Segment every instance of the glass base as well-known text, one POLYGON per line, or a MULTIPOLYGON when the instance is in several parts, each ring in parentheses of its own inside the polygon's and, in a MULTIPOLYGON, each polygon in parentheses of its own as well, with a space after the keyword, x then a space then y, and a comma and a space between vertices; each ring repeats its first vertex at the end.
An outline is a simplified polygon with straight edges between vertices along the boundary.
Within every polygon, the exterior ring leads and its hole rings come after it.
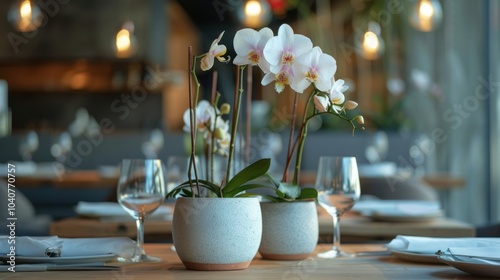
POLYGON ((323 252, 318 254, 317 256, 321 258, 337 258, 346 257, 350 258, 355 257, 355 254, 347 253, 343 251, 339 250, 331 250, 329 251, 323 252))
POLYGON ((120 262, 130 262, 134 263, 147 262, 161 262, 162 260, 161 258, 150 256, 145 254, 141 254, 143 255, 134 256, 130 258, 125 258, 119 257, 118 260, 120 262))

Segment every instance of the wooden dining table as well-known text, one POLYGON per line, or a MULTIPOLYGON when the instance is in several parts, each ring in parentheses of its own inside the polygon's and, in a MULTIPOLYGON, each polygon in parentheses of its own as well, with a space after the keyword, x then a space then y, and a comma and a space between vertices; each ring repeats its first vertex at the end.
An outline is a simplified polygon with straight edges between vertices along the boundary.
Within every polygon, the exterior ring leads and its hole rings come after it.
MULTIPOLYGON (((349 242, 363 242, 376 240, 385 241, 392 239, 397 235, 410 235, 434 237, 473 237, 477 234, 473 225, 446 217, 441 217, 427 221, 419 222, 384 222, 374 221, 367 217, 356 214, 352 212, 348 212, 341 220, 340 227, 343 240, 349 242)), ((66 219, 55 221, 50 225, 50 234, 62 237, 91 237, 124 236, 135 238, 136 234, 136 225, 130 216, 128 220, 113 220, 93 218, 74 217, 66 219)), ((145 233, 148 240, 159 242, 167 242, 171 240, 172 225, 171 220, 162 220, 146 219, 145 224, 145 233)), ((333 219, 319 207, 319 228, 320 242, 327 243, 332 242, 333 226, 333 219)))
MULTIPOLYGON (((351 258, 322 259, 315 256, 301 261, 281 261, 263 260, 258 253, 247 269, 232 271, 198 271, 186 270, 176 253, 172 249, 172 244, 146 244, 145 248, 148 254, 162 258, 160 263, 142 263, 132 264, 111 262, 107 264, 121 267, 113 271, 58 271, 36 272, 8 272, 0 273, 0 279, 38 279, 57 280, 80 279, 105 280, 134 280, 201 279, 205 280, 236 279, 242 280, 269 279, 287 279, 291 280, 322 279, 368 279, 372 280, 385 279, 409 280, 414 279, 477 279, 479 277, 465 273, 447 265, 417 263, 405 261, 389 254, 383 255, 366 253, 362 256, 351 258)), ((342 246, 344 250, 352 253, 361 252, 378 252, 384 250, 384 246, 377 244, 351 244, 342 246)), ((329 245, 318 245, 315 254, 329 249, 329 245)))

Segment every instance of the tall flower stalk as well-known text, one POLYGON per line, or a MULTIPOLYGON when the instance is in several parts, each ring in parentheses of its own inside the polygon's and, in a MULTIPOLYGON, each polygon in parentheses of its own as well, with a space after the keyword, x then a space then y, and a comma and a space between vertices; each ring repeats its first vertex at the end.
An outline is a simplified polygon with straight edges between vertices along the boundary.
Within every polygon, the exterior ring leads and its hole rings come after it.
POLYGON ((235 142, 237 130, 239 119, 239 115, 241 107, 241 103, 244 89, 243 88, 243 84, 244 72, 245 66, 237 66, 236 85, 235 95, 234 97, 235 103, 235 107, 233 111, 232 121, 231 136, 230 146, 229 147, 228 166, 226 174, 226 178, 231 178, 231 168, 234 155, 235 146, 235 142))
MULTIPOLYGON (((227 142, 227 138, 221 128, 225 123, 220 121, 221 113, 217 110, 218 96, 214 97, 213 93, 211 106, 207 106, 206 103, 198 103, 200 86, 196 73, 196 66, 199 59, 201 60, 200 67, 204 72, 212 68, 215 58, 223 63, 229 60, 223 57, 226 52, 226 46, 218 44, 223 36, 224 32, 222 32, 217 39, 214 40, 208 52, 198 56, 192 54, 192 47, 188 48, 188 62, 190 71, 189 76, 189 108, 184 115, 185 124, 189 122, 189 127, 185 126, 184 130, 189 130, 190 134, 191 150, 188 171, 188 177, 190 189, 193 197, 197 193, 200 194, 200 189, 197 168, 195 162, 196 156, 195 152, 196 148, 196 136, 197 132, 200 128, 206 132, 203 138, 212 140, 208 144, 210 151, 211 172, 208 174, 209 180, 213 180, 213 168, 214 164, 213 159, 213 152, 216 148, 216 141, 220 140, 223 147, 223 140, 227 142), (192 179, 192 174, 193 170, 196 184, 196 192, 194 190, 192 179), (195 86, 194 97, 192 86, 193 82, 195 86), (195 109, 195 104, 198 104, 195 109)), ((214 84, 217 76, 214 72, 214 84)))
MULTIPOLYGON (((289 25, 283 23, 275 37, 268 27, 258 31, 247 28, 238 31, 233 40, 234 48, 237 55, 233 62, 237 66, 233 108, 230 131, 228 122, 221 117, 229 113, 230 107, 227 103, 218 108, 220 94, 216 93, 216 75, 214 75, 211 102, 203 100, 198 102, 200 85, 196 75, 196 63, 200 59, 200 68, 204 71, 211 69, 215 61, 228 62, 230 58, 225 58, 226 46, 218 45, 224 33, 223 31, 213 42, 208 52, 199 56, 193 56, 189 50, 189 67, 190 71, 189 88, 189 109, 184 113, 185 130, 191 133, 191 152, 189 168, 189 180, 176 187, 169 193, 169 197, 182 196, 196 196, 195 192, 200 195, 200 184, 219 197, 230 197, 249 196, 246 191, 263 186, 249 183, 252 180, 265 174, 270 166, 270 159, 263 159, 252 163, 236 174, 232 174, 237 133, 244 87, 244 72, 248 64, 247 83, 251 82, 251 66, 258 66, 265 74, 261 82, 263 86, 274 83, 275 92, 280 93, 288 86, 295 91, 292 124, 288 146, 286 164, 281 183, 273 180, 277 197, 267 197, 276 201, 293 201, 299 199, 317 198, 317 190, 298 187, 302 157, 309 121, 315 117, 326 114, 335 116, 350 123, 354 131, 357 127, 356 122, 361 125, 365 122, 362 115, 349 117, 347 111, 357 107, 357 103, 345 98, 344 93, 347 89, 343 80, 333 78, 337 68, 335 58, 322 52, 319 47, 314 47, 310 39, 300 34, 295 34, 289 25), (209 180, 198 179, 195 161, 195 144, 197 131, 202 133, 207 145, 207 153, 210 157, 210 169, 209 180), (227 156, 227 168, 225 176, 219 184, 214 183, 214 152, 227 156), (308 96, 299 132, 294 140, 298 100, 309 87, 313 88, 308 96), (288 182, 288 171, 295 154, 294 174, 292 182, 288 182), (194 169, 196 188, 193 186, 192 169, 194 169), (193 96, 193 82, 195 87, 193 96)), ((244 153, 248 157, 248 145, 244 153)), ((247 133, 251 127, 247 122, 247 133)), ((252 97, 247 95, 249 104, 252 97)), ((252 85, 248 85, 249 92, 252 85)))
POLYGON ((204 100, 198 101, 200 85, 196 73, 197 60, 200 60, 200 68, 204 71, 211 69, 216 59, 222 62, 228 62, 229 58, 223 57, 227 48, 219 43, 224 33, 223 31, 218 38, 214 40, 208 52, 198 56, 191 55, 191 47, 188 52, 189 72, 189 109, 185 112, 183 117, 185 125, 184 130, 189 132, 191 137, 191 151, 188 172, 188 181, 180 184, 167 194, 167 197, 172 198, 179 196, 190 197, 197 197, 205 194, 200 193, 201 188, 208 190, 207 197, 240 197, 251 196, 247 191, 262 186, 249 183, 253 180, 266 174, 270 166, 270 159, 261 159, 247 166, 236 174, 231 173, 233 163, 236 135, 238 127, 244 85, 243 81, 245 66, 237 66, 237 77, 234 108, 232 114, 231 130, 229 133, 229 123, 221 117, 230 113, 231 106, 225 102, 219 107, 220 94, 216 90, 217 76, 214 72, 211 98, 210 102, 204 100), (196 137, 197 132, 202 133, 205 144, 205 148, 211 171, 207 172, 208 180, 198 178, 195 159, 196 137), (215 164, 214 159, 215 152, 227 157, 228 162, 226 176, 221 182, 215 182, 214 169, 215 164), (194 182, 191 176, 194 170, 194 182))

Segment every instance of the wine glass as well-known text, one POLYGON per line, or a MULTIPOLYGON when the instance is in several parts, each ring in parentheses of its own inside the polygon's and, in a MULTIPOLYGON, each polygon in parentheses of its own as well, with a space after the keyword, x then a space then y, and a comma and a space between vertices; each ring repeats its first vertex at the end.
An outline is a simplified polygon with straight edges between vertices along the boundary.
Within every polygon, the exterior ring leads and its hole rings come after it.
POLYGON ((162 162, 156 159, 124 159, 121 163, 120 173, 117 191, 117 197, 120 204, 128 213, 136 219, 137 231, 137 236, 136 247, 134 255, 131 259, 122 261, 141 262, 151 262, 160 261, 161 259, 147 255, 144 250, 144 221, 146 217, 160 206, 165 199, 166 193, 162 162))
POLYGON ((315 186, 318 191, 318 202, 333 218, 333 246, 332 250, 318 254, 322 258, 333 258, 343 256, 355 256, 342 251, 340 245, 340 228, 339 221, 342 214, 351 209, 360 196, 360 184, 357 165, 356 158, 352 157, 320 157, 315 186))
POLYGON ((19 149, 22 157, 24 161, 32 161, 32 154, 38 149, 39 145, 39 139, 38 134, 34 131, 29 131, 22 142, 21 143, 19 149))

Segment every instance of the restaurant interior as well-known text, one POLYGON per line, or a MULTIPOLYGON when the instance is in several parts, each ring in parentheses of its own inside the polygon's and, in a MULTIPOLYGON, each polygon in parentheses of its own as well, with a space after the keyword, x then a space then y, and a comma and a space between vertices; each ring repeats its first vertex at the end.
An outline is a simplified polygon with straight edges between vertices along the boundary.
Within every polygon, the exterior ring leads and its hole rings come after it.
MULTIPOLYGON (((300 185, 314 187, 319 157, 324 156, 356 157, 359 172, 362 201, 427 201, 438 208, 440 214, 431 221, 381 224, 367 217, 365 230, 348 223, 351 213, 346 214, 342 230, 343 243, 374 241, 387 242, 399 234, 415 234, 449 237, 500 237, 500 231, 500 100, 500 2, 495 0, 474 1, 464 0, 225 0, 203 1, 195 0, 46 0, 5 0, 0 2, 0 116, 0 183, 2 189, 0 219, 7 222, 8 183, 16 184, 17 235, 74 237, 137 236, 132 217, 111 218, 80 212, 86 206, 117 202, 116 190, 122 159, 161 159, 168 175, 170 158, 190 156, 192 148, 185 113, 189 106, 192 81, 188 57, 207 53, 220 33, 225 32, 218 43, 227 46, 228 63, 216 61, 211 71, 196 70, 201 99, 209 99, 214 82, 213 69, 221 103, 234 103, 240 77, 233 62, 237 55, 235 34, 242 28, 261 29, 268 26, 276 35, 282 24, 289 24, 295 33, 305 35, 336 63, 335 78, 345 81, 345 98, 356 102, 357 107, 346 113, 364 116, 355 130, 346 122, 323 115, 310 120, 307 127, 307 139, 303 148, 300 185), (10 166, 15 166, 15 180, 10 181, 10 166)), ((306 103, 308 91, 298 95, 288 86, 279 95, 274 84, 263 85, 264 72, 256 66, 249 68, 246 83, 250 94, 242 100, 239 133, 252 132, 236 148, 247 163, 270 157, 270 173, 281 174, 286 167, 290 132, 298 134, 302 118, 307 114, 306 103)), ((165 243, 172 242, 160 220, 152 217, 146 221, 146 241, 165 243)), ((321 215, 327 215, 318 207, 320 218, 320 243, 331 243, 331 217, 322 225, 321 215)), ((8 233, 8 228, 1 226, 0 235, 8 233)), ((202 148, 196 149, 200 157, 204 156, 202 148)))

